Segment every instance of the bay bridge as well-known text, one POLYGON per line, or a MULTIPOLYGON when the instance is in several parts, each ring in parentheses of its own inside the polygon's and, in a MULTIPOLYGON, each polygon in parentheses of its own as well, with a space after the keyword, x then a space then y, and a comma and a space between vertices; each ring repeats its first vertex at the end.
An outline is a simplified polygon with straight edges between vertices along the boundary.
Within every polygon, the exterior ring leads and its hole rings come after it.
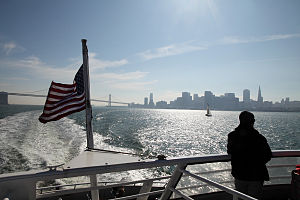
MULTIPOLYGON (((48 96, 46 95, 36 94, 20 93, 2 92, 0 92, 0 104, 8 104, 8 96, 11 95, 18 96, 35 97, 42 97, 46 98, 48 96)), ((110 107, 112 106, 112 104, 124 105, 128 105, 128 107, 131 103, 124 102, 118 101, 112 101, 111 96, 111 94, 109 94, 109 96, 108 100, 95 99, 91 99, 91 101, 98 102, 107 103, 107 106, 110 107)))

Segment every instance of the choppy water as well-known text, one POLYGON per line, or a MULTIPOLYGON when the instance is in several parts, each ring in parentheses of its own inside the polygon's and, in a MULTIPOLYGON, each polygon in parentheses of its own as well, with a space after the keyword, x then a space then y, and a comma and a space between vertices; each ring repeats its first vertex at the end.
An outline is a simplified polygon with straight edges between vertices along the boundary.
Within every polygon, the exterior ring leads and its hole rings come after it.
MULTIPOLYGON (((169 157, 205 154, 226 153, 227 134, 235 128, 238 124, 238 118, 239 112, 233 111, 212 111, 213 117, 205 117, 205 111, 193 110, 159 110, 99 107, 93 109, 93 123, 95 147, 98 148, 129 152, 147 155, 152 155, 163 154, 169 157)), ((30 111, 18 108, 19 113, 15 114, 17 109, 13 109, 14 106, 9 106, 10 112, 7 107, 0 107, 1 111, 0 122, 0 173, 20 171, 45 167, 47 165, 52 165, 66 163, 85 149, 86 145, 86 137, 84 129, 85 124, 85 119, 84 112, 74 114, 67 118, 61 119, 60 121, 43 124, 37 120, 43 110, 36 110, 30 111)), ((256 119, 255 127, 266 137, 272 149, 283 149, 287 150, 292 149, 300 149, 300 113, 254 112, 256 119)))
MULTIPOLYGON (((238 124, 238 116, 240 112, 234 111, 213 111, 213 117, 205 117, 205 111, 193 110, 161 110, 139 109, 115 108, 98 108, 94 110, 94 131, 101 135, 107 137, 104 142, 115 147, 122 147, 139 152, 148 152, 154 154, 164 154, 170 156, 185 156, 201 154, 224 153, 226 150, 227 134, 235 128, 238 124)), ((255 112, 256 122, 255 126, 267 139, 272 149, 300 149, 300 113, 259 112, 255 112)), ((76 120, 76 124, 84 124, 84 119, 77 114, 70 117, 76 120)))

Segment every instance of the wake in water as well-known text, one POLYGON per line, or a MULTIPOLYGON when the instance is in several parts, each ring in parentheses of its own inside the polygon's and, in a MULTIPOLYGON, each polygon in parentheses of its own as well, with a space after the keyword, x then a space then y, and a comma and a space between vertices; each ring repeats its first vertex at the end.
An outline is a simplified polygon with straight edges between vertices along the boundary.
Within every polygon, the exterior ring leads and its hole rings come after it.
MULTIPOLYGON (((41 111, 30 111, 26 112, 20 113, 0 119, 0 174, 13 172, 24 171, 35 169, 45 169, 47 166, 63 164, 67 163, 86 149, 86 133, 83 126, 76 124, 74 119, 64 118, 58 121, 45 124, 39 123, 38 118, 41 111)), ((136 180, 149 174, 149 172, 141 170, 138 172, 127 172, 123 173, 102 175, 99 179, 105 178, 103 179, 110 181, 118 181, 122 180, 130 174, 130 180, 136 180)), ((114 147, 104 142, 108 140, 107 136, 102 136, 98 133, 94 131, 94 139, 95 147, 100 147, 104 149, 126 152, 133 152, 131 150, 119 147, 114 147)), ((67 179, 57 181, 65 184, 72 183, 79 180, 67 179)), ((57 182, 50 182, 44 185, 57 184, 57 182)), ((86 178, 80 178, 80 181, 86 181, 86 178)))
POLYGON ((48 165, 55 165, 65 163, 80 153, 80 151, 84 150, 85 132, 81 126, 74 124, 74 120, 66 118, 54 123, 49 123, 46 125, 39 123, 38 118, 40 114, 40 111, 32 111, 21 113, 1 119, 0 120, 0 143, 1 147, 0 154, 0 173, 20 171, 42 168, 48 165))

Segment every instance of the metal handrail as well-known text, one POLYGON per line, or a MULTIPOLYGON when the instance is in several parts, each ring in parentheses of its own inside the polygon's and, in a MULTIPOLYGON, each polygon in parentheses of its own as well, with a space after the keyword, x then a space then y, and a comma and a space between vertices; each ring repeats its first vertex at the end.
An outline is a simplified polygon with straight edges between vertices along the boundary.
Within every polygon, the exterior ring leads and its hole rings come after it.
MULTIPOLYGON (((127 182, 114 182, 100 181, 96 183, 101 184, 110 184, 106 186, 108 187, 106 188, 115 187, 126 185, 134 185, 138 183, 142 183, 150 180, 151 181, 155 181, 172 178, 170 177, 172 176, 164 176, 162 177, 158 177, 149 179, 145 179, 127 182)), ((36 188, 37 191, 48 190, 54 189, 58 187, 62 188, 67 187, 73 187, 75 191, 77 186, 88 185, 90 185, 90 182, 86 182, 84 183, 78 183, 70 184, 58 185, 43 187, 36 188)), ((215 173, 213 174, 230 171, 232 170, 228 168, 229 169, 223 169, 211 171, 200 172, 196 172, 194 173, 198 175, 209 174, 215 173)), ((269 165, 266 167, 271 168, 294 167, 293 166, 295 165, 285 164, 280 164, 276 165, 269 165)), ((192 189, 190 188, 203 187, 208 185, 206 184, 200 184, 202 185, 191 186, 179 188, 176 188, 179 190, 192 189)), ((269 178, 271 179, 269 180, 280 179, 288 179, 292 177, 288 176, 274 176, 269 178)), ((232 180, 228 181, 223 181, 218 183, 231 183, 234 181, 232 180)), ((104 186, 102 185, 103 186, 99 186, 102 190, 104 186)), ((183 175, 184 178, 188 175, 183 175)), ((42 192, 39 193, 42 194, 42 192)))

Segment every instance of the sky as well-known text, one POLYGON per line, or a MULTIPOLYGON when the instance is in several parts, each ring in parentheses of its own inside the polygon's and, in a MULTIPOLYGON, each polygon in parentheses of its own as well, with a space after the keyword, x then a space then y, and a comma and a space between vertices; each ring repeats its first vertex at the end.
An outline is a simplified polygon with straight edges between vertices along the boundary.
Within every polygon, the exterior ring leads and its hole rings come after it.
MULTIPOLYGON (((74 0, 28 0, 24 1, 2 0, 0 6, 0 91, 39 94, 46 94, 52 80, 63 83, 71 83, 82 62, 81 39, 86 39, 89 52, 89 59, 91 90, 91 98, 107 100, 110 93, 113 101, 142 103, 152 91, 155 102, 163 100, 168 102, 175 99, 184 91, 203 96, 205 91, 211 91, 217 96, 232 92, 242 100, 243 89, 250 89, 252 99, 257 100, 257 92, 260 85, 264 100, 275 102, 287 97, 292 101, 300 99, 300 0, 247 0, 243 1, 237 0, 119 0, 78 1, 74 0)), ((45 98, 37 98, 9 96, 9 104, 44 104, 45 98)))

